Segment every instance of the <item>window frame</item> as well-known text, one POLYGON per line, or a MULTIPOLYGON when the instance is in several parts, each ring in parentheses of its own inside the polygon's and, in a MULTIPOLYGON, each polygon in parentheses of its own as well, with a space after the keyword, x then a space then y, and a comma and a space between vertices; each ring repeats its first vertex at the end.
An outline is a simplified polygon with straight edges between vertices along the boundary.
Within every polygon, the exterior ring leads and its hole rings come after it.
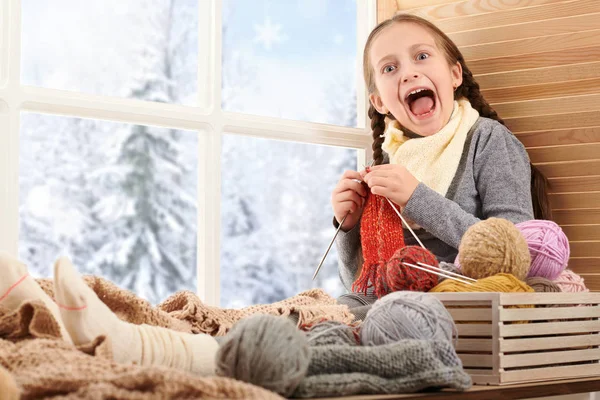
POLYGON ((199 84, 202 77, 209 93, 199 91, 198 96, 207 96, 207 107, 196 107, 173 104, 152 103, 133 99, 120 98, 34 87, 21 84, 21 0, 8 0, 0 3, 0 222, 0 248, 13 254, 18 254, 19 227, 19 144, 21 112, 26 112, 93 119, 144 125, 153 125, 194 131, 198 134, 197 241, 197 294, 206 304, 218 306, 220 301, 220 231, 221 143, 223 134, 239 134, 268 139, 287 140, 320 145, 342 146, 358 150, 357 165, 366 164, 371 144, 370 129, 366 126, 368 101, 362 77, 362 50, 367 37, 377 20, 377 0, 357 0, 357 128, 352 128, 228 112, 221 110, 221 92, 222 0, 198 0, 199 13, 198 54, 210 58, 209 64, 198 63, 199 84))

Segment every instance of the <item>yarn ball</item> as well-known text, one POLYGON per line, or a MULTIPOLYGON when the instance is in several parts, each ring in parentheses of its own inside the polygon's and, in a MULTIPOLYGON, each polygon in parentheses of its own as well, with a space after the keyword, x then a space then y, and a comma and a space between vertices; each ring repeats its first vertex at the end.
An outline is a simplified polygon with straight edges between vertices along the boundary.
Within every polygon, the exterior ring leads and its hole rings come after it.
POLYGON ((289 397, 307 374, 310 358, 309 348, 305 334, 301 331, 287 318, 260 314, 239 320, 225 337, 216 355, 217 375, 236 379, 268 389, 285 397, 289 397))
POLYGON ((514 225, 520 230, 528 245, 531 261, 528 277, 543 277, 551 280, 556 279, 567 266, 570 254, 569 240, 559 225, 552 221, 546 220, 530 220, 514 225))
POLYGON ((507 293, 518 292, 534 292, 534 289, 529 286, 524 282, 518 279, 514 275, 501 273, 493 276, 480 279, 475 283, 468 284, 449 279, 445 280, 429 291, 432 292, 503 292, 507 293))
POLYGON ((382 297, 388 293, 405 290, 410 291, 427 292, 438 283, 438 275, 424 271, 420 269, 404 265, 404 262, 419 266, 420 262, 436 267, 438 266, 437 258, 430 251, 419 246, 408 246, 398 249, 378 273, 376 279, 383 279, 384 283, 380 287, 384 290, 374 292, 378 297, 382 297))
POLYGON ((460 244, 458 256, 462 273, 467 276, 476 279, 488 277, 501 273, 511 274, 520 280, 524 280, 528 272, 531 260, 526 240, 516 226, 511 222, 505 219, 491 217, 472 225, 464 234, 460 244))
POLYGON ((346 324, 336 321, 324 321, 313 326, 307 333, 307 338, 309 346, 338 345, 347 345, 354 346, 358 345, 358 339, 353 328, 346 324))
POLYGON ((458 334, 452 317, 439 299, 427 293, 406 291, 398 291, 387 295, 375 302, 361 326, 360 331, 361 344, 371 346, 393 343, 403 339, 427 339, 452 341, 458 334))
POLYGON ((577 292, 589 292, 589 289, 585 286, 583 278, 571 270, 566 268, 553 282, 560 288, 562 292, 568 292, 572 293, 577 292))
POLYGON ((545 278, 539 277, 528 277, 525 281, 526 284, 534 289, 535 292, 561 292, 560 287, 550 280, 545 278))

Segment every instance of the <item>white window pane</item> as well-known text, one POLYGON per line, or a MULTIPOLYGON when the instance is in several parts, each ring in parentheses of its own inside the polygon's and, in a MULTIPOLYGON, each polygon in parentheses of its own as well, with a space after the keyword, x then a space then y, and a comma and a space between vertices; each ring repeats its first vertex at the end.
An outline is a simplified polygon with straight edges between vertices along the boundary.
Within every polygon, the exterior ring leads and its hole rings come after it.
POLYGON ((224 110, 259 115, 355 127, 356 123, 356 0, 223 0, 223 53, 222 106, 224 110))
MULTIPOLYGON (((198 103, 198 0, 114 0, 92 1, 70 0, 37 0, 22 2, 22 83, 30 85, 103 95, 140 99, 150 101, 205 106, 198 103)), ((208 62, 207 57, 202 57, 203 62, 208 62)))
POLYGON ((36 276, 51 276, 51 265, 60 254, 71 256, 77 268, 83 273, 100 275, 156 304, 175 291, 185 289, 196 291, 196 203, 197 172, 196 165, 197 133, 156 127, 24 113, 21 119, 19 182, 20 189, 19 208, 20 223, 19 256, 36 276))
POLYGON ((323 288, 334 297, 343 293, 343 288, 337 272, 337 251, 333 246, 316 280, 312 282, 312 276, 335 231, 332 222, 333 214, 330 202, 331 192, 345 169, 356 169, 357 150, 279 141, 226 134, 223 138, 222 158, 221 307, 240 307, 253 304, 274 302, 314 287, 323 288))

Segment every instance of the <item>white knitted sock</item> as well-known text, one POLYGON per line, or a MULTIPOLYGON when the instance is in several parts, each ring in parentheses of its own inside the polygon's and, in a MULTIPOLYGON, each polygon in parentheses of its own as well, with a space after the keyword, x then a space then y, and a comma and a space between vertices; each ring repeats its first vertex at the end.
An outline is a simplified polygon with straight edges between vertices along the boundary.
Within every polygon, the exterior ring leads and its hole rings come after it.
POLYGON ((24 301, 31 300, 41 300, 52 314, 59 326, 63 340, 71 343, 71 339, 62 322, 59 310, 57 306, 53 301, 42 289, 29 274, 26 265, 6 252, 0 252, 0 304, 11 310, 17 310, 24 301))
POLYGON ((56 297, 65 326, 75 344, 88 343, 100 335, 105 335, 110 339, 114 360, 123 363, 135 363, 141 365, 159 365, 177 368, 202 375, 213 375, 215 371, 215 357, 219 346, 214 338, 205 334, 191 334, 173 331, 165 328, 146 325, 136 325, 120 320, 97 296, 94 291, 85 284, 68 259, 62 258, 55 263, 54 280, 56 297))

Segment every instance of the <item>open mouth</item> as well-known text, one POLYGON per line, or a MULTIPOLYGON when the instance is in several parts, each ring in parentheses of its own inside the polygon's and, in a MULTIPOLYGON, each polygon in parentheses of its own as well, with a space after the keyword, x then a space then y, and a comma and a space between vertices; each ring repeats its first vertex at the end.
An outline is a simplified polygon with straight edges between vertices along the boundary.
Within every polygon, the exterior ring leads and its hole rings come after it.
POLYGON ((424 118, 430 115, 434 112, 436 105, 436 100, 434 92, 432 90, 424 88, 420 88, 412 91, 407 95, 405 100, 408 107, 413 115, 419 119, 424 118))

